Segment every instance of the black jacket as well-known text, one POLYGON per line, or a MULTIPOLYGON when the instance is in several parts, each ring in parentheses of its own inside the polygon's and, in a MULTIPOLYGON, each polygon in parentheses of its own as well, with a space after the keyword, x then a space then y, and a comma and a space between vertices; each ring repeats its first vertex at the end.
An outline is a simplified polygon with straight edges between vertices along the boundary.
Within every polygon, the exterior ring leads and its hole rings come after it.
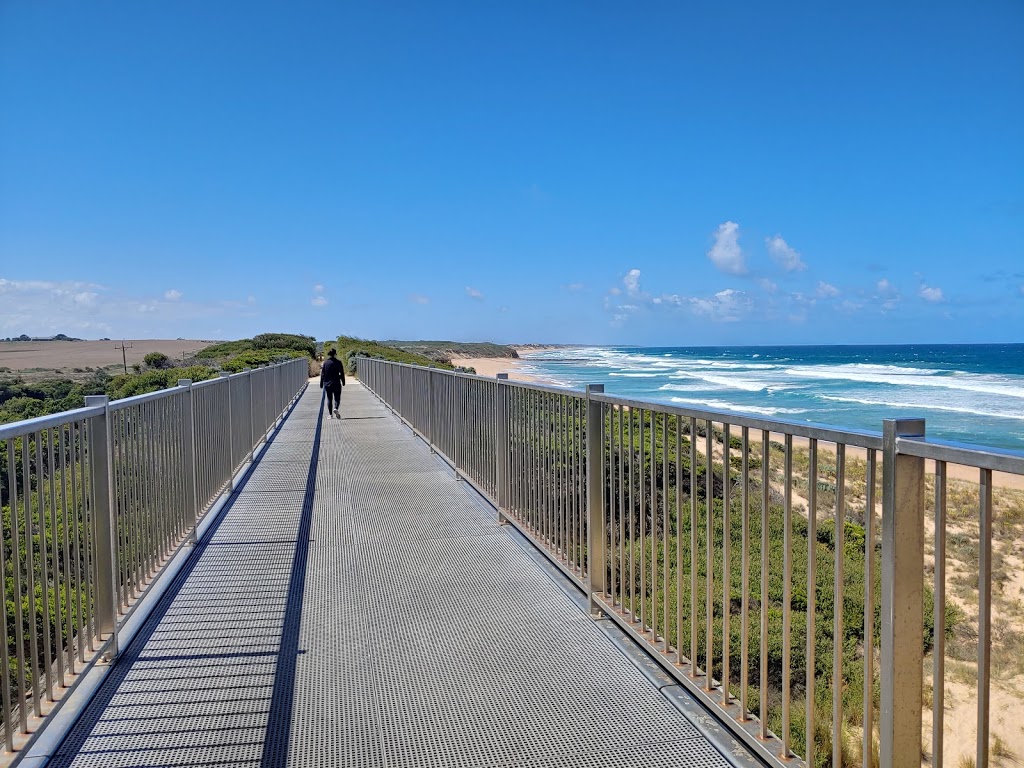
POLYGON ((328 358, 323 364, 321 370, 320 387, 323 388, 327 385, 343 385, 346 383, 345 378, 344 367, 341 362, 334 358, 328 358))

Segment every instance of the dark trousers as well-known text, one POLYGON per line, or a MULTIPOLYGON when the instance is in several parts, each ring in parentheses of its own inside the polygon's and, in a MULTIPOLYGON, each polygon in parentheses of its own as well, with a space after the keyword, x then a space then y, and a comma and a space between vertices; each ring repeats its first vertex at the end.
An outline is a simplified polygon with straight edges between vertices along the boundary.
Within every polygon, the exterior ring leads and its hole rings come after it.
POLYGON ((329 413, 338 409, 340 406, 341 388, 342 389, 340 382, 336 383, 326 383, 324 389, 329 413))

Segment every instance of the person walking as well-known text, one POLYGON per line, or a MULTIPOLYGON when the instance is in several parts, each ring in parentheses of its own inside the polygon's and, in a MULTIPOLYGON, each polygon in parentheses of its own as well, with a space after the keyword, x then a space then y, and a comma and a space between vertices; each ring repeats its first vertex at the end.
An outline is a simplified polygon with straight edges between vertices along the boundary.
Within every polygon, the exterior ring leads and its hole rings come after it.
POLYGON ((327 354, 328 358, 324 363, 321 369, 320 386, 325 392, 328 409, 328 418, 340 418, 340 403, 341 391, 346 382, 343 364, 336 359, 336 349, 330 349, 327 354))

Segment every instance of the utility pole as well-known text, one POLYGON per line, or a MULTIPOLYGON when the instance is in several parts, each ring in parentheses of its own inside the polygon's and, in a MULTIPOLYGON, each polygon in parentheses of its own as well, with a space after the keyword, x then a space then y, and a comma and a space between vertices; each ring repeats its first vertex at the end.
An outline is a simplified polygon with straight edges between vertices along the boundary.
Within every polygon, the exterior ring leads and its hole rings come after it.
POLYGON ((127 375, 126 349, 134 347, 132 343, 126 343, 123 339, 120 347, 115 345, 115 349, 120 349, 122 353, 124 371, 127 375))

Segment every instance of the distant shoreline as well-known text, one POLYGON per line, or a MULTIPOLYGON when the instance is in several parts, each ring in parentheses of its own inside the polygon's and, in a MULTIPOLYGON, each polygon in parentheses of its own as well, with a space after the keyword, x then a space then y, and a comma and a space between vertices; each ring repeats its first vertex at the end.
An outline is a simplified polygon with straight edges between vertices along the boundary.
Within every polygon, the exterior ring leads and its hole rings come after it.
MULTIPOLYGON (((509 357, 456 357, 451 359, 451 363, 457 367, 472 368, 476 371, 477 375, 493 378, 499 373, 508 373, 510 379, 524 382, 543 383, 541 378, 522 372, 523 360, 509 357)), ((524 345, 514 347, 518 355, 564 348, 559 346, 524 345)))

